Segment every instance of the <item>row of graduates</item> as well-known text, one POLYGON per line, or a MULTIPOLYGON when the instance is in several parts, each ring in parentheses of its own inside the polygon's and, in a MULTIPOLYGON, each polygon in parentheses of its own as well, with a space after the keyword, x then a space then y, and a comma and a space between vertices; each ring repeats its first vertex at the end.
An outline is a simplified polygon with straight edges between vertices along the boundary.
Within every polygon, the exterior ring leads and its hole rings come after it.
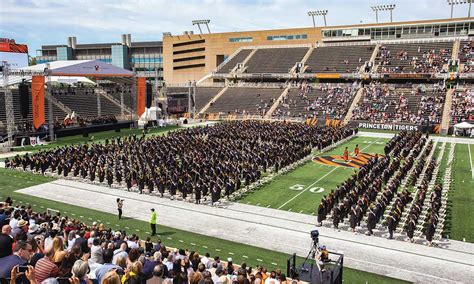
MULTIPOLYGON (((369 159, 367 163, 361 166, 359 170, 357 171, 334 191, 333 189, 328 196, 323 196, 320 204, 317 210, 318 224, 322 226, 322 222, 327 218, 325 217, 335 209, 336 213, 333 212, 333 222, 336 228, 340 222, 345 218, 351 210, 352 206, 358 201, 359 197, 364 199, 366 191, 371 192, 373 191, 369 184, 373 182, 374 187, 380 191, 381 186, 379 176, 379 174, 382 170, 387 177, 389 169, 387 169, 390 160, 388 155, 381 159, 380 160, 377 154, 374 158, 369 159)), ((390 148, 385 147, 386 152, 388 148, 391 151, 398 147, 401 148, 406 144, 408 138, 412 136, 409 132, 401 132, 394 136, 387 144, 390 148), (390 143, 395 140, 398 143, 390 143)), ((385 183, 389 180, 381 180, 385 183)))
MULTIPOLYGON (((388 238, 393 238, 393 234, 402 218, 402 214, 407 204, 409 204, 413 199, 407 191, 404 195, 397 199, 392 209, 387 218, 387 223, 389 231, 390 237, 388 238)), ((417 200, 421 197, 417 195, 413 204, 408 214, 408 221, 404 229, 405 229, 409 240, 413 241, 414 233, 416 229, 416 225, 418 217, 417 216, 415 220, 411 214, 418 210, 418 215, 421 211, 423 204, 422 202, 417 203, 417 200)), ((432 177, 433 172, 436 165, 432 159, 428 164, 421 184, 418 188, 418 192, 424 188, 427 188, 427 186, 432 177)), ((422 157, 420 157, 419 163, 424 164, 426 163, 426 159, 429 152, 432 148, 432 143, 431 141, 422 157)))
POLYGON ((408 173, 413 166, 416 159, 420 154, 427 141, 419 131, 406 137, 410 137, 404 147, 395 147, 394 150, 400 154, 391 161, 388 171, 384 172, 384 177, 386 185, 380 197, 371 206, 367 218, 368 235, 372 235, 376 224, 382 221, 384 214, 390 204, 392 209, 387 215, 386 219, 384 220, 389 232, 389 238, 393 238, 393 234, 401 218, 405 205, 412 201, 410 192, 408 190, 398 191, 403 179, 405 179, 408 173))
POLYGON ((410 210, 407 223, 405 229, 410 241, 414 243, 414 234, 417 229, 418 225, 422 225, 422 229, 424 232, 429 245, 431 246, 436 229, 439 217, 439 211, 441 207, 441 201, 442 187, 438 183, 433 186, 433 190, 429 198, 429 208, 424 208, 426 196, 429 188, 429 183, 432 177, 432 174, 437 163, 433 160, 428 165, 425 175, 428 178, 424 178, 419 186, 418 186, 413 204, 410 210), (423 210, 427 210, 425 217, 421 219, 421 217, 423 210), (420 221, 427 222, 424 224, 420 224, 420 221), (426 228, 423 226, 426 225, 426 228))
MULTIPOLYGON (((332 211, 332 219, 334 227, 338 228, 340 222, 348 216, 350 225, 353 231, 359 226, 364 216, 367 216, 368 235, 372 234, 376 224, 380 221, 387 207, 393 198, 406 172, 413 164, 413 157, 417 157, 427 139, 421 139, 421 133, 408 133, 404 132, 393 138, 398 143, 392 144, 391 149, 400 154, 390 162, 389 155, 381 158, 376 157, 370 160, 365 165, 334 192, 331 192, 328 197, 323 198, 318 208, 318 221, 320 225, 327 215, 332 211), (406 159, 412 148, 413 150, 413 155, 406 159), (405 161, 404 162, 400 171, 401 161, 405 161), (385 188, 382 192, 382 187, 385 183, 385 188)), ((404 197, 407 193, 402 193, 397 197, 404 197)))
POLYGON ((210 127, 200 127, 178 130, 168 135, 149 138, 133 135, 123 138, 113 139, 104 143, 65 146, 47 151, 41 151, 32 155, 17 156, 11 161, 6 161, 6 165, 13 168, 20 167, 43 173, 48 170, 66 176, 70 174, 94 181, 106 182, 110 185, 123 182, 129 190, 135 185, 140 192, 146 189, 150 191, 159 191, 162 196, 166 190, 173 196, 179 191, 184 199, 190 194, 195 194, 196 202, 210 193, 213 201, 217 201, 222 194, 229 195, 234 191, 259 179, 262 173, 268 170, 278 171, 310 154, 313 148, 323 148, 352 134, 352 128, 315 127, 302 124, 275 122, 234 121, 210 127))

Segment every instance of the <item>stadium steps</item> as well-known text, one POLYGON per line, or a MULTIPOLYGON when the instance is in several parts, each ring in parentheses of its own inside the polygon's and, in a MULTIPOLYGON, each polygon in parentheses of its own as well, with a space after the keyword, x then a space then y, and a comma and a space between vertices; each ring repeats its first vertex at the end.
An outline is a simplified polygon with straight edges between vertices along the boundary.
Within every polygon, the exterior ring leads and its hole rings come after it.
POLYGON ((238 64, 236 63, 241 63, 241 61, 245 60, 252 51, 252 49, 247 49, 239 48, 223 62, 216 68, 216 72, 214 73, 230 73, 230 71, 238 64))
POLYGON ((227 90, 230 87, 226 86, 225 86, 222 90, 215 95, 199 112, 199 114, 202 114, 206 112, 208 108, 212 105, 212 103, 219 99, 227 90))
POLYGON ((241 70, 245 70, 249 61, 251 60, 254 55, 258 50, 258 48, 256 48, 252 50, 242 62, 241 62, 244 67, 245 68, 241 70))
POLYGON ((453 95, 455 91, 455 89, 449 89, 446 93, 446 95, 441 124, 441 133, 442 135, 446 135, 448 131, 452 117, 451 119, 451 111, 453 100, 453 95))
POLYGON ((459 57, 460 45, 461 43, 459 39, 456 39, 453 44, 452 55, 452 59, 455 60, 459 58, 458 55, 459 57))
POLYGON ((375 61, 378 53, 379 52, 380 44, 377 44, 374 49, 374 53, 373 51, 372 55, 370 59, 371 64, 372 62, 372 70, 370 71, 375 72, 377 70, 376 63, 375 61))
POLYGON ((270 118, 273 113, 278 107, 280 103, 283 99, 288 93, 290 89, 290 85, 288 85, 275 102, 270 108, 265 115, 264 118, 270 118))
POLYGON ((122 104, 110 95, 104 90, 99 88, 100 89, 96 89, 96 91, 98 94, 117 106, 121 109, 121 115, 125 115, 125 113, 123 111, 127 112, 128 114, 132 114, 133 112, 130 108, 125 105, 125 102, 122 108, 122 104))
POLYGON ((304 73, 306 68, 307 68, 306 63, 308 59, 311 55, 315 48, 312 45, 311 47, 305 55, 301 61, 301 62, 303 65, 304 66, 302 70, 300 70, 300 73, 304 73))
POLYGON ((348 124, 350 120, 351 120, 353 115, 353 111, 359 103, 364 94, 364 87, 360 87, 357 92, 349 108, 343 121, 343 125, 344 125, 348 124))
MULTIPOLYGON (((68 107, 54 97, 48 92, 45 92, 45 96, 46 100, 48 100, 52 102, 53 104, 54 105, 63 111, 67 114, 72 114, 73 111, 68 107)), ((44 107, 47 108, 47 106, 44 107)))

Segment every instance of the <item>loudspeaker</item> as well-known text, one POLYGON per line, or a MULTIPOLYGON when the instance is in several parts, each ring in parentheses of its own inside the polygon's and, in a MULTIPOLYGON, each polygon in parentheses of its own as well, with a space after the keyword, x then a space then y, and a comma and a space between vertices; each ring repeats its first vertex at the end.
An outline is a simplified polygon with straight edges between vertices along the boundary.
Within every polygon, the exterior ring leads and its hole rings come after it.
POLYGON ((25 84, 20 84, 18 88, 19 89, 20 101, 20 111, 21 115, 23 118, 27 118, 29 111, 29 105, 28 86, 25 84))
POLYGON ((152 85, 151 83, 147 83, 146 86, 146 108, 150 108, 151 106, 153 95, 153 90, 152 85))

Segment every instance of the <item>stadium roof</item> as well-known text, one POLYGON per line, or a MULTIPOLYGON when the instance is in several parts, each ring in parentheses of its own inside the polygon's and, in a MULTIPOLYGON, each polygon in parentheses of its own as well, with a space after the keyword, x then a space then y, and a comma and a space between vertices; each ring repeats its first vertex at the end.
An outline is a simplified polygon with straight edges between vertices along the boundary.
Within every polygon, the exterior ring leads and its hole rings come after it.
MULTIPOLYGON (((122 83, 129 84, 133 83, 134 72, 115 66, 111 64, 96 60, 69 60, 65 61, 52 61, 52 62, 35 65, 20 69, 15 70, 17 74, 9 76, 8 81, 9 85, 21 84, 22 80, 30 81, 32 72, 40 73, 46 69, 48 63, 51 76, 89 77, 94 77, 112 81, 118 83, 122 83), (25 75, 21 74, 21 71, 25 71, 25 75)), ((3 78, 0 78, 1 85, 4 85, 3 78)))

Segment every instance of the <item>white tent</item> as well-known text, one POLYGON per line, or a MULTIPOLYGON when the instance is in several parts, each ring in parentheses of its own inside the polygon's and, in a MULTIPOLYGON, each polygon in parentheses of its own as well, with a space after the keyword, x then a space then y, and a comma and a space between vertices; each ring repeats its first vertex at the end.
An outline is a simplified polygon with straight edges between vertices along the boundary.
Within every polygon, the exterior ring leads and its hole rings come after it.
POLYGON ((459 129, 470 129, 474 128, 474 125, 467 122, 462 122, 460 123, 459 123, 455 125, 454 126, 455 130, 456 128, 459 129))
POLYGON ((161 109, 156 107, 152 107, 150 108, 146 108, 144 112, 140 117, 138 121, 138 125, 141 126, 145 125, 148 121, 152 121, 157 120, 157 116, 156 115, 157 111, 161 113, 161 109))
POLYGON ((462 122, 455 125, 454 126, 454 134, 456 135, 469 136, 469 134, 472 138, 474 135, 474 130, 473 132, 474 126, 474 125, 467 122, 462 122))

